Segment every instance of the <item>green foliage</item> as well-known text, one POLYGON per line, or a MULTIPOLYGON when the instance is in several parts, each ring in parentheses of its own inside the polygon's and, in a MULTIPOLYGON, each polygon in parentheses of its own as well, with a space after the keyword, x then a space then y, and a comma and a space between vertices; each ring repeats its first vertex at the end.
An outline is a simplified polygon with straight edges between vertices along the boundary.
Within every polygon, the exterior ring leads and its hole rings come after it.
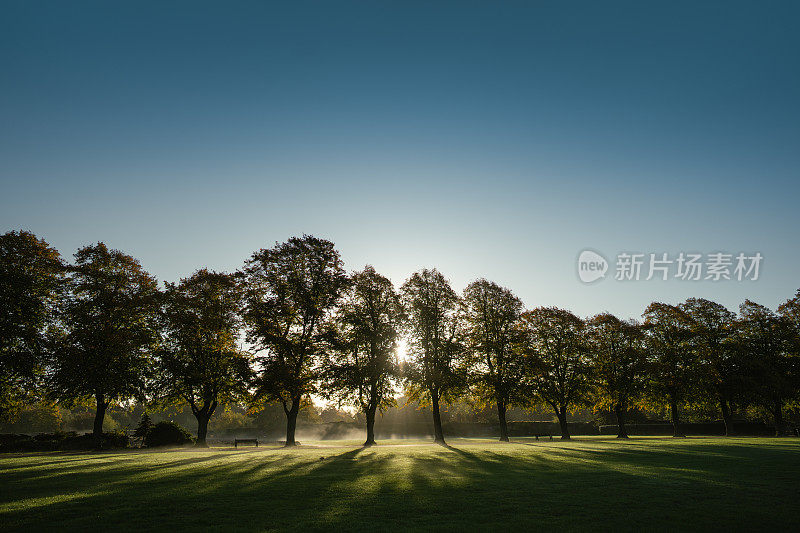
POLYGON ((144 440, 144 445, 148 447, 171 446, 178 446, 192 443, 193 441, 191 434, 181 426, 174 422, 168 421, 161 421, 152 426, 148 432, 144 440))
POLYGON ((49 380, 50 394, 67 403, 92 397, 96 400, 98 419, 94 430, 97 434, 106 408, 113 402, 143 395, 147 373, 152 369, 152 356, 158 336, 157 312, 160 294, 155 279, 147 273, 135 259, 117 250, 110 250, 102 243, 81 248, 75 255, 76 265, 70 268, 69 291, 62 319, 67 330, 52 358, 49 380))
POLYGON ((637 402, 645 387, 648 368, 647 356, 644 346, 644 335, 639 325, 632 321, 624 321, 608 313, 603 313, 588 319, 586 331, 591 360, 594 368, 595 392, 595 409, 611 408, 625 413, 629 407, 637 402))
POLYGON ((496 404, 500 423, 500 438, 504 440, 508 438, 506 419, 507 408, 514 403, 519 403, 524 397, 524 379, 526 364, 524 351, 516 349, 519 343, 520 331, 518 324, 523 307, 522 303, 511 291, 485 279, 480 279, 469 284, 464 291, 462 299, 463 309, 464 336, 466 347, 465 364, 475 393, 486 402, 496 404))
POLYGON ((142 443, 153 427, 153 424, 150 417, 146 411, 142 415, 141 419, 134 432, 134 437, 141 439, 142 443))
POLYGON ((23 406, 18 410, 13 420, 7 420, 4 422, 0 422, 0 433, 37 433, 42 432, 47 433, 56 432, 67 428, 64 414, 69 414, 69 412, 59 408, 55 403, 44 401, 37 401, 23 406))
POLYGON ((257 423, 270 427, 281 412, 287 417, 287 443, 299 416, 306 424, 318 423, 321 415, 310 399, 318 394, 358 408, 368 415, 394 406, 395 388, 402 377, 408 402, 433 409, 437 428, 446 404, 469 404, 469 416, 487 419, 489 406, 496 405, 502 428, 505 408, 547 402, 563 422, 567 413, 593 402, 599 418, 635 406, 649 411, 636 416, 659 418, 668 407, 677 428, 679 409, 698 422, 721 415, 729 426, 736 415, 771 414, 780 433, 787 426, 783 416, 796 417, 800 404, 800 290, 776 312, 747 300, 738 317, 719 304, 694 297, 677 306, 656 302, 647 307, 641 327, 602 313, 586 323, 568 311, 548 307, 522 312, 522 303, 508 290, 482 278, 468 285, 460 299, 439 271, 425 269, 412 275, 397 293, 389 280, 369 267, 348 277, 332 242, 305 235, 254 253, 241 272, 231 275, 202 269, 159 292, 157 283, 134 258, 100 243, 77 250, 74 266, 64 266, 56 250, 30 233, 19 230, 0 237, 0 424, 46 430, 87 428, 90 416, 73 407, 95 403, 94 431, 132 426, 143 411, 133 411, 131 398, 191 424, 174 411, 187 404, 197 419, 200 442, 219 405, 234 406, 223 422, 232 428, 257 423), (394 354, 401 334, 406 337, 410 359, 399 365, 394 354), (239 346, 242 329, 259 357, 252 357, 239 346), (245 403, 254 416, 243 413, 245 403))
POLYGON ((45 241, 26 231, 11 231, 0 236, 0 421, 12 419, 22 407, 30 401, 34 387, 38 385, 43 372, 46 356, 52 352, 54 342, 58 334, 56 315, 60 301, 64 266, 58 252, 45 241))
POLYGON ((377 409, 381 411, 394 404, 394 382, 399 376, 399 369, 396 359, 396 348, 405 312, 390 280, 376 272, 373 267, 367 266, 363 271, 354 273, 335 315, 335 338, 330 356, 324 365, 323 380, 325 392, 338 398, 345 403, 356 407, 373 418, 377 409))
POLYGON ((467 376, 463 363, 464 351, 460 299, 444 276, 435 269, 424 269, 413 274, 401 288, 401 295, 407 317, 406 326, 408 352, 412 357, 406 361, 402 370, 407 385, 406 392, 409 399, 423 406, 430 405, 433 416, 435 441, 443 443, 444 437, 440 412, 440 401, 455 400, 467 386, 467 376))
POLYGON ((410 277, 401 288, 401 296, 408 318, 406 322, 407 348, 411 358, 404 364, 404 374, 408 387, 407 391, 409 399, 419 401, 424 406, 433 401, 455 399, 463 391, 466 384, 466 376, 461 360, 464 354, 463 335, 460 312, 460 300, 444 276, 436 269, 423 269, 410 277))
POLYGON ((553 307, 540 307, 522 314, 522 327, 530 361, 528 368, 527 381, 533 393, 554 408, 560 417, 565 416, 568 409, 587 402, 592 373, 584 331, 586 326, 583 321, 569 311, 553 307))
POLYGON ((103 433, 98 444, 96 437, 88 433, 80 435, 75 432, 56 431, 52 433, 39 433, 32 437, 27 435, 3 435, 0 439, 0 452, 27 452, 58 451, 127 448, 129 440, 126 434, 119 432, 111 432, 103 433))
POLYGON ((743 405, 748 401, 745 392, 746 371, 748 356, 736 334, 738 326, 736 315, 720 304, 701 298, 690 298, 678 307, 685 313, 692 334, 690 340, 690 349, 694 351, 696 363, 693 395, 695 404, 718 404, 729 432, 733 430, 732 410, 735 405, 743 405))
POLYGON ((256 384, 257 394, 268 400, 277 400, 283 403, 287 416, 287 444, 294 442, 293 425, 304 398, 315 392, 321 363, 330 344, 330 329, 325 327, 348 282, 339 254, 332 242, 311 236, 292 237, 287 242, 256 252, 246 264, 244 272, 246 283, 246 303, 244 314, 248 340, 261 352, 257 362, 261 370, 256 384))
POLYGON ((797 351, 798 335, 786 306, 782 308, 784 314, 780 315, 747 299, 740 307, 740 319, 737 333, 740 344, 749 355, 747 368, 752 389, 758 403, 773 415, 777 433, 782 434, 786 431, 783 411, 787 402, 796 399, 800 390, 800 355, 797 351))
POLYGON ((238 346, 242 292, 236 276, 201 270, 175 284, 167 283, 164 298, 164 330, 163 343, 158 352, 159 371, 155 383, 155 394, 163 401, 187 402, 198 421, 198 442, 204 442, 208 422, 220 402, 234 402, 246 398, 251 377, 250 355, 238 346))
POLYGON ((679 307, 658 302, 654 302, 648 306, 643 315, 645 319, 646 345, 651 361, 650 384, 653 393, 660 397, 667 396, 672 403, 679 404, 685 401, 694 388, 698 366, 698 356, 696 351, 692 349, 693 336, 691 318, 679 307))

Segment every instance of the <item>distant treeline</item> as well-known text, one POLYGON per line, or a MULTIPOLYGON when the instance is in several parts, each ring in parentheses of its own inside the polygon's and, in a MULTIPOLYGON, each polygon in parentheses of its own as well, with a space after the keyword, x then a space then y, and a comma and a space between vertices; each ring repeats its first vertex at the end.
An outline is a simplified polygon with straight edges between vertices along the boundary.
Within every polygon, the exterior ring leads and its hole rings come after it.
POLYGON ((52 402, 63 409, 93 403, 93 434, 100 443, 106 411, 133 404, 163 410, 185 405, 197 421, 197 444, 205 445, 209 421, 221 405, 247 406, 249 415, 276 406, 285 422, 286 445, 294 445, 299 413, 317 396, 354 408, 367 430, 367 445, 374 443, 376 414, 395 406, 398 394, 430 410, 435 441, 444 442, 443 407, 466 399, 477 409, 493 409, 500 440, 509 440, 508 410, 548 405, 556 417, 562 438, 569 438, 568 414, 582 408, 613 413, 619 437, 627 437, 626 421, 632 413, 668 407, 674 436, 682 435, 681 412, 714 404, 728 434, 735 433, 734 415, 750 408, 770 413, 778 436, 788 433, 787 413, 795 413, 800 389, 800 291, 775 311, 748 300, 734 313, 714 302, 693 297, 678 305, 654 302, 645 309, 641 321, 623 320, 606 313, 583 319, 564 309, 543 307, 527 310, 510 290, 485 279, 475 280, 459 295, 436 268, 415 272, 398 288, 370 266, 348 274, 332 242, 306 235, 255 252, 236 273, 221 273, 203 269, 180 281, 161 285, 133 257, 100 243, 80 248, 68 263, 47 242, 24 230, 0 235, 0 421, 9 424, 32 404, 52 402), (408 358, 397 360, 399 341, 406 342, 408 358))

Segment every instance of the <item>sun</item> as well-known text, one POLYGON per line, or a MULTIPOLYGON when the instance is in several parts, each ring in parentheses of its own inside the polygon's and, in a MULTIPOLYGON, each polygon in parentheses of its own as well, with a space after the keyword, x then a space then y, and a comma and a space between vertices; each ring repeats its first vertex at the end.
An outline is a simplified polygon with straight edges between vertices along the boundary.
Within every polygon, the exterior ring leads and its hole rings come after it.
POLYGON ((408 352, 407 340, 405 338, 401 338, 397 343, 396 354, 397 360, 400 362, 408 361, 410 359, 410 355, 408 352))

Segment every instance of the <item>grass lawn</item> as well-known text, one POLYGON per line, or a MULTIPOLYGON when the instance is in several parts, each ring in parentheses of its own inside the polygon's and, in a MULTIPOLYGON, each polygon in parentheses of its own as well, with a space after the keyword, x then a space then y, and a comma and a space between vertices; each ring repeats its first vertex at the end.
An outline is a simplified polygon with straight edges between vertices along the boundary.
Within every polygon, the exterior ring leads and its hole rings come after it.
POLYGON ((356 530, 371 531, 390 530, 581 529, 608 530, 745 529, 800 530, 800 439, 703 439, 633 438, 629 441, 584 437, 568 442, 519 439, 507 445, 485 440, 454 439, 447 448, 418 441, 385 441, 375 448, 363 449, 353 442, 312 443, 290 450, 272 447, 191 449, 94 453, 0 454, 0 530, 36 531, 40 530, 145 531, 154 529, 176 531, 356 530))

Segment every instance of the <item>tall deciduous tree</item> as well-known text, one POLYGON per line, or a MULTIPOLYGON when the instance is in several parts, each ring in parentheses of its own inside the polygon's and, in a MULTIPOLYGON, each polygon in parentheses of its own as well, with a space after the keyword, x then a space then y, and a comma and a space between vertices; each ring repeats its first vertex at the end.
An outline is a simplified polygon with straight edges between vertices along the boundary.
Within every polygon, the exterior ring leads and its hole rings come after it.
POLYGON ((405 373, 408 383, 408 399, 430 404, 433 415, 435 442, 445 443, 440 412, 440 401, 454 398, 465 384, 463 369, 459 364, 463 349, 461 338, 459 310, 460 299, 444 276, 435 269, 424 269, 413 274, 401 287, 402 300, 408 317, 407 325, 408 347, 411 358, 405 366, 405 373))
POLYGON ((696 351, 698 365, 696 369, 698 379, 704 391, 709 391, 720 408, 727 436, 734 434, 732 408, 739 395, 742 385, 742 362, 741 352, 733 341, 736 315, 720 304, 701 298, 690 298, 678 307, 690 318, 689 324, 693 334, 691 344, 696 351))
POLYGON ((528 380, 534 394, 553 408, 559 421, 563 439, 569 439, 570 435, 567 423, 567 413, 569 409, 587 401, 590 385, 591 371, 584 334, 585 323, 569 311, 553 307, 541 307, 522 313, 522 325, 529 354, 532 359, 528 380))
POLYGON ((800 289, 798 289, 794 297, 790 299, 786 302, 779 306, 778 311, 784 318, 788 320, 798 335, 800 335, 800 289))
POLYGON ((658 399, 666 398, 670 409, 674 437, 684 436, 680 426, 680 407, 687 399, 696 381, 697 361, 696 354, 691 345, 692 336, 691 319, 679 307, 654 301, 644 312, 646 337, 646 343, 650 359, 652 391, 658 399))
POLYGON ((69 280, 69 292, 65 305, 63 321, 67 331, 53 359, 49 378, 51 391, 58 398, 68 402, 78 399, 95 398, 96 412, 93 431, 96 442, 100 444, 105 413, 110 403, 142 395, 158 336, 158 303, 160 296, 156 280, 143 269, 138 261, 120 251, 108 249, 104 243, 98 243, 78 250, 69 280))
POLYGON ((642 393, 646 379, 647 359, 643 344, 643 334, 638 324, 631 321, 624 321, 609 313, 603 313, 593 317, 587 321, 587 339, 595 371, 597 407, 611 409, 616 416, 618 427, 618 438, 628 438, 625 426, 626 415, 630 406, 642 393))
POLYGON ((258 394, 265 399, 281 401, 287 418, 286 446, 294 446, 297 417, 301 404, 315 391, 324 354, 329 344, 328 333, 325 326, 348 283, 348 279, 338 252, 331 241, 305 235, 257 252, 247 262, 244 272, 247 280, 245 318, 248 339, 263 355, 258 358, 260 374, 257 380, 258 394))
POLYGON ((165 335, 163 347, 159 350, 159 375, 156 381, 156 394, 166 401, 186 401, 198 422, 196 445, 205 447, 209 421, 220 403, 241 400, 247 396, 250 373, 249 354, 240 348, 238 338, 241 324, 240 313, 242 305, 241 288, 234 275, 215 272, 203 269, 175 284, 167 283, 164 301, 165 335))
POLYGON ((758 402, 773 415, 777 436, 786 435, 786 425, 783 414, 785 404, 796 397, 800 386, 800 361, 796 349, 798 341, 787 308, 782 307, 783 315, 779 315, 759 304, 746 300, 740 307, 740 329, 741 341, 749 357, 749 370, 758 402))
POLYGON ((376 272, 372 266, 367 266, 363 271, 354 273, 336 314, 336 347, 326 365, 324 377, 326 389, 346 402, 365 412, 367 436, 364 446, 375 445, 374 424, 377 411, 382 411, 395 404, 393 393, 395 380, 399 378, 399 369, 396 358, 397 343, 403 323, 404 313, 400 299, 390 280, 376 272))
POLYGON ((24 402, 42 374, 44 359, 51 349, 55 330, 55 319, 63 278, 63 264, 59 253, 45 241, 26 231, 12 231, 0 236, 0 420, 9 419, 24 402))
POLYGON ((462 297, 464 308, 465 343, 467 348, 469 371, 479 397, 486 401, 496 403, 500 429, 500 441, 509 441, 506 417, 507 409, 511 404, 520 400, 525 365, 523 352, 513 349, 518 330, 517 325, 523 307, 522 303, 511 291, 485 279, 480 279, 467 286, 462 297))

